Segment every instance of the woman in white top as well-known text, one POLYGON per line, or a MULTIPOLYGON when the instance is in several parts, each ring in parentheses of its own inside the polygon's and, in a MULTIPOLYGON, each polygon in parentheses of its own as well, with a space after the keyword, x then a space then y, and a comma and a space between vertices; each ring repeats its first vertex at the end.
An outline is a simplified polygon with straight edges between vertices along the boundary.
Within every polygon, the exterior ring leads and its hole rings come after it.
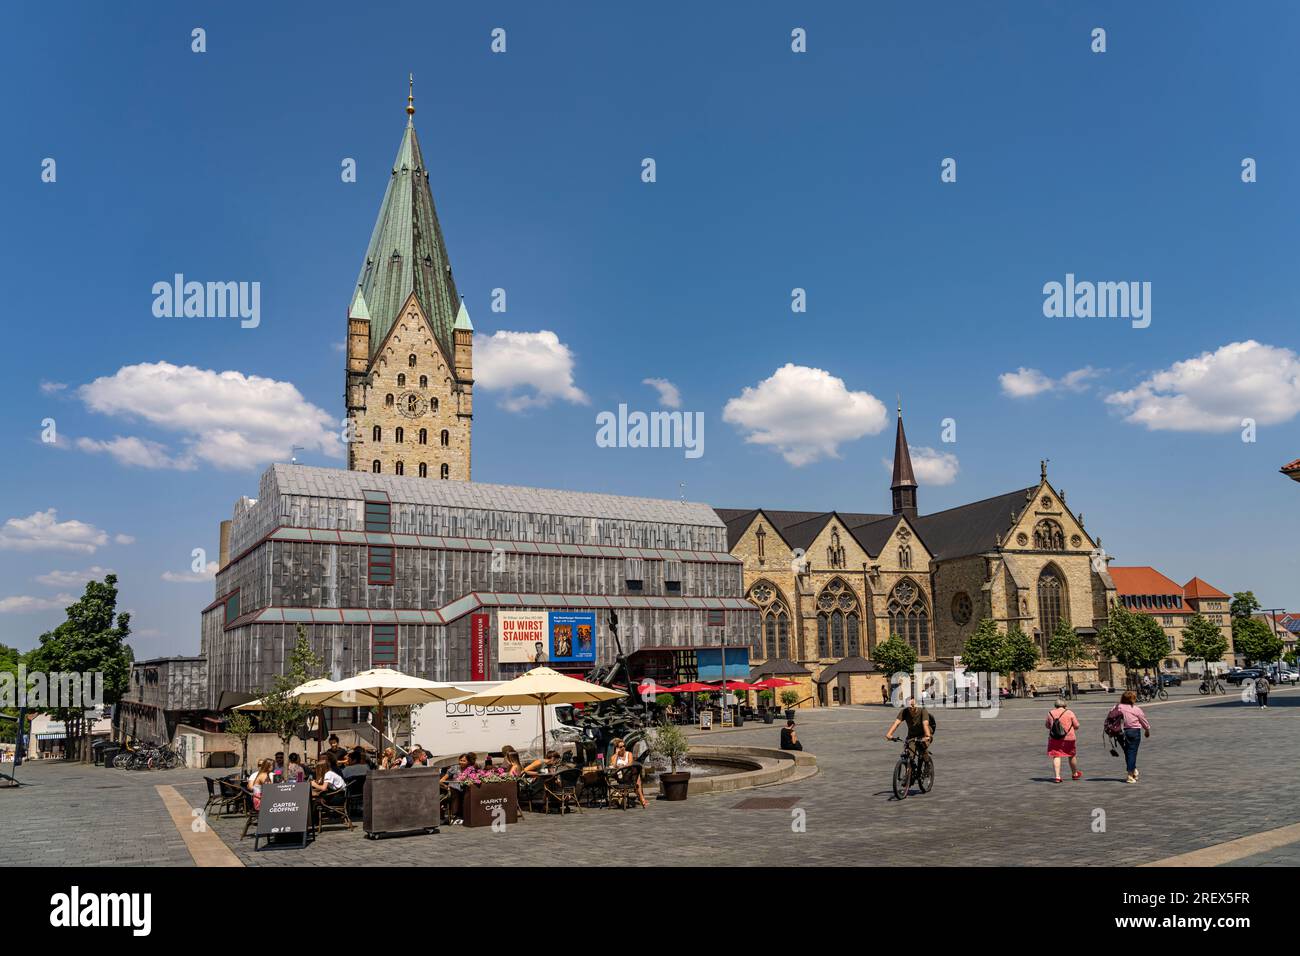
MULTIPOLYGON (((627 750, 625 741, 621 738, 616 738, 611 742, 614 748, 610 763, 613 768, 617 769, 627 767, 634 763, 633 755, 627 750)), ((636 781, 636 791, 642 809, 648 806, 643 792, 641 779, 639 774, 636 781)))
POLYGON ((331 769, 328 760, 322 758, 317 761, 314 777, 310 783, 313 795, 319 796, 345 786, 345 782, 339 774, 331 769))
POLYGON ((256 771, 249 776, 248 787, 252 792, 254 809, 260 809, 260 805, 262 786, 272 782, 273 761, 268 758, 260 762, 256 771))

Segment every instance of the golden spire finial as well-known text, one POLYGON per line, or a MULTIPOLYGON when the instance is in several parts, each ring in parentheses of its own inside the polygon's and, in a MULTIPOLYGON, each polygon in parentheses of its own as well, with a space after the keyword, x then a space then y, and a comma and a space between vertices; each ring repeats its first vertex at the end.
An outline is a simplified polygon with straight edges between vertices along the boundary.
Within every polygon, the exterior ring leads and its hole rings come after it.
POLYGON ((408 116, 413 116, 415 109, 413 103, 413 72, 409 76, 409 82, 408 103, 406 110, 408 116))

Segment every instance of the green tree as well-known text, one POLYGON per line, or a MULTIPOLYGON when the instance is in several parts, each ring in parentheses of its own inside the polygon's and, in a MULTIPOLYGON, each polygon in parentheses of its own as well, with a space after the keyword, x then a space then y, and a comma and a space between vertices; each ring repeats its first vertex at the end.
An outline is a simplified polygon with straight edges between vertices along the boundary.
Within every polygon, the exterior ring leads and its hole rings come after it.
POLYGON ((1017 624, 1007 631, 1005 646, 1007 673, 1022 675, 1035 669, 1038 665, 1040 654, 1038 646, 1017 624))
POLYGON ((1099 633, 1098 645, 1105 654, 1117 661, 1125 668, 1130 682, 1135 672, 1158 664, 1169 652, 1169 641, 1163 630, 1152 616, 1128 610, 1118 603, 1111 607, 1107 622, 1099 633))
POLYGON ((1189 660, 1200 660, 1204 662, 1207 676, 1211 663, 1221 661, 1228 648, 1228 643, 1219 626, 1197 612, 1190 619, 1185 627, 1181 630, 1182 650, 1189 660))
POLYGON ((1234 618, 1232 622, 1233 644, 1236 651, 1244 656, 1247 664, 1275 661, 1282 653, 1283 643, 1266 621, 1248 616, 1247 618, 1234 618))
POLYGON ((1263 607, 1251 590, 1241 592, 1234 592, 1230 602, 1229 613, 1231 618, 1249 618, 1263 607))
MULTIPOLYGON (((130 632, 130 614, 116 612, 118 592, 116 574, 107 574, 102 582, 88 581, 83 596, 66 609, 66 620, 52 631, 42 635, 38 646, 28 655, 27 668, 34 671, 103 675, 103 705, 118 703, 128 686, 133 654, 126 640, 130 632)), ((66 758, 79 757, 84 763, 90 760, 89 740, 94 720, 87 720, 85 707, 46 707, 53 716, 63 721, 68 734, 69 747, 65 753, 66 758)))
POLYGON ((323 663, 312 651, 303 626, 298 624, 296 644, 287 661, 285 671, 274 678, 271 692, 263 697, 264 710, 262 720, 281 740, 283 749, 287 755, 290 740, 297 734, 317 708, 313 705, 303 703, 293 696, 293 690, 310 680, 320 677, 323 663))
POLYGON ((1058 621, 1054 631, 1048 641, 1046 657, 1056 667, 1065 667, 1067 674, 1066 686, 1072 695, 1074 686, 1072 676, 1072 671, 1076 665, 1082 664, 1092 659, 1091 648, 1064 619, 1058 621))
MULTIPOLYGON (((8 680, 14 688, 16 703, 18 688, 18 667, 24 656, 16 649, 0 642, 0 674, 8 675, 8 680)), ((17 709, 9 707, 0 707, 0 715, 7 716, 15 719, 7 720, 0 719, 0 741, 7 742, 12 742, 16 740, 16 723, 17 709)))
POLYGON ((246 712, 237 710, 232 710, 225 720, 225 733, 239 743, 241 748, 241 779, 246 779, 250 773, 247 763, 248 741, 255 729, 254 719, 246 712))
POLYGON ((984 618, 979 623, 976 629, 964 642, 961 658, 961 663, 968 671, 978 673, 1005 673, 1007 669, 1007 635, 1000 632, 992 619, 984 618))
POLYGON ((896 635, 892 635, 888 640, 878 643, 872 652, 872 659, 880 670, 889 676, 901 672, 906 672, 910 674, 917 660, 917 655, 912 647, 896 635))

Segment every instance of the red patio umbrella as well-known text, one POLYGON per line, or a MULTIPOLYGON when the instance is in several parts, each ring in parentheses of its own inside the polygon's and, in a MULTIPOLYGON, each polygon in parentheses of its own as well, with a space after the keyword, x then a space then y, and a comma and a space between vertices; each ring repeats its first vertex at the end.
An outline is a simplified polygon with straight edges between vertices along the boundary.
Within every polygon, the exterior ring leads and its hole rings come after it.
MULTIPOLYGON (((766 689, 766 685, 753 684, 742 681, 732 680, 725 681, 725 689, 734 691, 735 690, 746 691, 760 689, 766 689)), ((722 682, 720 681, 714 685, 714 689, 721 689, 722 682)))
POLYGON ((752 687, 756 689, 774 689, 792 686, 796 686, 798 682, 778 677, 772 677, 754 683, 752 687))
POLYGON ((688 693, 711 692, 719 689, 711 684, 702 683, 698 682, 689 682, 667 689, 671 693, 688 693))

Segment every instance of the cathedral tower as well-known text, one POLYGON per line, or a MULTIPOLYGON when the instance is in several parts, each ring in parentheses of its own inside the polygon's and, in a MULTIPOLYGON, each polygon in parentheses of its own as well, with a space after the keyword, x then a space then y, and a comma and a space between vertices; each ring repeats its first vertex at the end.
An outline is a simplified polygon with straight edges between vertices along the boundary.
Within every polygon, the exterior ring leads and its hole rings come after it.
POLYGON ((900 402, 898 409, 898 414, 891 486, 893 514, 915 518, 917 511, 917 483, 915 479, 902 419, 900 402))
POLYGON ((438 479, 469 480, 472 418, 472 327, 467 309, 457 293, 414 124, 413 82, 406 109, 408 119, 349 307, 347 325, 345 401, 350 430, 347 467, 352 470, 438 479))

